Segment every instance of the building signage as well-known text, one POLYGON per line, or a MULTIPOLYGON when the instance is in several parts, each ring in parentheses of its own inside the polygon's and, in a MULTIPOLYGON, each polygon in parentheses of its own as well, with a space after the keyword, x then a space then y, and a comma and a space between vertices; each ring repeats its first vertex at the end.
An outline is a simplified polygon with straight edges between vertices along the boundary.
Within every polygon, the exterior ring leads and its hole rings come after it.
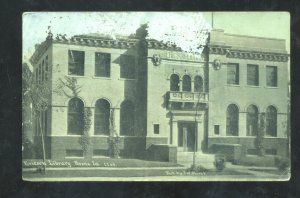
POLYGON ((208 100, 207 96, 208 97, 206 93, 198 93, 182 92, 170 92, 170 100, 186 102, 190 101, 194 102, 201 101, 208 101, 208 100))
POLYGON ((163 59, 183 60, 194 61, 204 61, 201 55, 196 55, 191 53, 179 52, 169 51, 165 51, 163 52, 159 52, 160 57, 163 59))

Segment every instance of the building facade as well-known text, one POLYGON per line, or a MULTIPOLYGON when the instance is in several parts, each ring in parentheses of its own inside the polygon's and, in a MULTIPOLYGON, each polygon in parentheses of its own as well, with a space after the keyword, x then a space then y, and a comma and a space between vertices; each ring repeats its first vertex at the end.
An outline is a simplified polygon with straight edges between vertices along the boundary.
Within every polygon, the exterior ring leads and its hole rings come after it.
MULTIPOLYGON (((259 132, 263 131, 265 152, 269 155, 287 156, 288 144, 287 118, 288 108, 288 55, 286 51, 285 40, 226 34, 223 30, 213 30, 209 36, 208 43, 200 57, 183 52, 179 47, 140 37, 121 37, 116 40, 94 34, 74 36, 70 40, 61 35, 54 38, 50 34, 46 41, 39 45, 31 58, 37 82, 44 82, 50 86, 52 91, 49 108, 42 117, 42 125, 46 133, 46 152, 48 158, 61 159, 71 157, 101 157, 107 155, 109 135, 120 135, 121 157, 147 157, 151 147, 157 145, 170 145, 179 152, 218 152, 213 149, 215 145, 231 146, 238 145, 245 155, 256 155, 255 140, 259 132), (91 143, 88 148, 89 152, 84 153, 78 139, 82 136, 84 128, 82 120, 84 116, 84 108, 91 111, 91 124, 88 133, 91 143)), ((35 125, 36 135, 41 128, 35 125)))

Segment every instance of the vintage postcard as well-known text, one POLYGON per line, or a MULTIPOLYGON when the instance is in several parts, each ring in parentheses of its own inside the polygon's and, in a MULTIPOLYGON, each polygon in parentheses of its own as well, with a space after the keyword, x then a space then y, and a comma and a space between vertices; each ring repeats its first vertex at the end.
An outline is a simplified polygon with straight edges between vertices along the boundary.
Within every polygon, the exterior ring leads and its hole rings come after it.
POLYGON ((25 12, 23 17, 22 110, 22 172, 23 180, 30 181, 287 181, 290 177, 290 15, 286 12, 25 12))

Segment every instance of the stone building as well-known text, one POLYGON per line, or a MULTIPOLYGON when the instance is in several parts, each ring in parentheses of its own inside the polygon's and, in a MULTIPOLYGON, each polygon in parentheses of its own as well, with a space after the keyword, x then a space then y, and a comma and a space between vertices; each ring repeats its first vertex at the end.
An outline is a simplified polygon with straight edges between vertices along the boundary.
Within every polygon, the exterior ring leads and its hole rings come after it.
MULTIPOLYGON (((50 34, 44 43, 39 44, 31 59, 37 82, 46 81, 52 88, 51 105, 43 117, 43 126, 46 130, 46 152, 48 158, 59 159, 78 157, 102 157, 107 155, 109 137, 113 130, 120 138, 121 156, 130 157, 149 158, 155 156, 167 161, 178 152, 216 153, 228 148, 230 155, 235 155, 236 148, 240 149, 239 156, 256 155, 255 139, 261 129, 264 133, 264 147, 267 155, 286 155, 288 147, 287 129, 288 73, 287 65, 288 57, 284 40, 227 34, 222 30, 213 30, 209 36, 208 43, 200 57, 183 52, 179 47, 140 37, 121 37, 114 40, 108 37, 94 34, 73 36, 70 40, 61 35, 54 38, 50 34), (83 132, 82 119, 85 108, 91 109, 91 123, 89 134, 91 141, 88 153, 83 152, 79 139, 83 132), (61 95, 56 91, 61 83, 67 84, 68 80, 76 81, 78 95, 67 89, 61 95), (263 121, 266 127, 261 128, 263 121)), ((36 125, 35 130, 40 130, 36 125)))

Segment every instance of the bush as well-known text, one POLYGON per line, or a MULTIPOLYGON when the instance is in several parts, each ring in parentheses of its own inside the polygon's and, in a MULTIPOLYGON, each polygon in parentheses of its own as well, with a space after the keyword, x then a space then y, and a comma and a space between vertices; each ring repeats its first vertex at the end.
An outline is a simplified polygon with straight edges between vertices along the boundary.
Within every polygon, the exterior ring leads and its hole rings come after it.
POLYGON ((25 138, 23 135, 22 150, 22 155, 23 159, 33 159, 35 156, 35 151, 34 146, 31 140, 25 136, 25 138))
POLYGON ((215 157, 214 166, 216 167, 217 171, 222 171, 225 167, 225 163, 226 159, 225 161, 225 156, 221 154, 217 154, 215 157))
POLYGON ((188 170, 186 171, 199 173, 202 172, 207 172, 208 170, 202 166, 200 165, 194 165, 192 164, 190 168, 186 169, 188 170))
POLYGON ((279 171, 286 171, 289 167, 289 159, 285 157, 279 157, 275 158, 275 164, 279 171))

